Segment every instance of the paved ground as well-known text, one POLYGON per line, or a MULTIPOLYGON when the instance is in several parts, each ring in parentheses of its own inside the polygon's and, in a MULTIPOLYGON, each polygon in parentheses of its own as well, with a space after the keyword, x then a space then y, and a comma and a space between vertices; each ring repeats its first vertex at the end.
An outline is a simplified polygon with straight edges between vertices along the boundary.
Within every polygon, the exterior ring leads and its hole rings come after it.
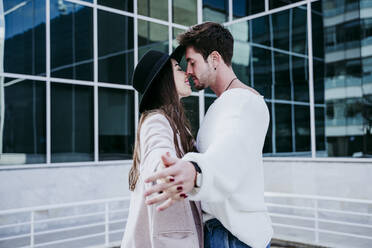
POLYGON ((305 244, 296 242, 292 242, 283 240, 273 239, 271 244, 271 248, 326 248, 323 246, 318 246, 305 244))
MULTIPOLYGON (((271 248, 327 248, 323 246, 316 246, 310 245, 294 242, 285 241, 283 240, 273 239, 271 244, 271 248)), ((113 247, 116 248, 120 248, 118 247, 113 247)))

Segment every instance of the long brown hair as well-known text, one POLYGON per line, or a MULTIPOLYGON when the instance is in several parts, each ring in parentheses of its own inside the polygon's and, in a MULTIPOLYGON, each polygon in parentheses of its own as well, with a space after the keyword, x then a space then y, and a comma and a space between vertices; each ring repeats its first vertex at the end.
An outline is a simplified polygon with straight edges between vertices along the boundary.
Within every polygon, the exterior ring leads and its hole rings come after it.
POLYGON ((147 117, 155 113, 161 113, 167 118, 174 133, 173 138, 177 155, 180 159, 183 155, 183 154, 194 150, 194 139, 191 133, 191 126, 185 114, 184 108, 179 98, 176 88, 173 73, 171 60, 169 60, 160 72, 158 77, 157 77, 151 90, 151 102, 146 105, 145 110, 142 114, 139 122, 137 132, 133 154, 133 163, 129 173, 129 188, 132 192, 134 190, 139 176, 140 152, 140 132, 142 124, 147 117), (181 144, 178 141, 177 134, 179 135, 181 144))

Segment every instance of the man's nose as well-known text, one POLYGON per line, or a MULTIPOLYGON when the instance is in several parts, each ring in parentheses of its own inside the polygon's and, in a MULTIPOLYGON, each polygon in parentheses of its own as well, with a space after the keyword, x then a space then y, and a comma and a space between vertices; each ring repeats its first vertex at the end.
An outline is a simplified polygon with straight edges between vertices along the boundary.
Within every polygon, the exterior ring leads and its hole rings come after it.
POLYGON ((187 76, 192 76, 192 70, 189 65, 188 67, 187 65, 186 72, 187 76))

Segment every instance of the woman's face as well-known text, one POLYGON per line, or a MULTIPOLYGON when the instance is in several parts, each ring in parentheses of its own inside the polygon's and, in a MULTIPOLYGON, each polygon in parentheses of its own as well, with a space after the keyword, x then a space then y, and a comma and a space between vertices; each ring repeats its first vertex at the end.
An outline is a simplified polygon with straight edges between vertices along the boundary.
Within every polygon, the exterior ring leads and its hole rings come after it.
POLYGON ((186 97, 190 96, 191 92, 191 88, 190 84, 188 80, 187 74, 183 71, 176 60, 172 59, 171 60, 173 73, 176 89, 180 99, 184 97, 186 97))

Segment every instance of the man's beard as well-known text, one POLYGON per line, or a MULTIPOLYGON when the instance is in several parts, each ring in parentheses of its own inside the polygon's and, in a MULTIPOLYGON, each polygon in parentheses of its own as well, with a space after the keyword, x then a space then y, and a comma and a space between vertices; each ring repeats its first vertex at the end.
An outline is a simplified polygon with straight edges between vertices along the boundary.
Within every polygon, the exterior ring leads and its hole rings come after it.
POLYGON ((194 87, 199 91, 204 89, 208 87, 205 85, 210 85, 208 84, 210 83, 206 83, 209 82, 210 81, 209 76, 210 75, 208 71, 203 74, 201 75, 200 76, 197 80, 198 80, 198 85, 195 84, 195 81, 194 83, 194 87), (202 82, 206 82, 205 84, 202 82))
POLYGON ((197 84, 199 85, 194 84, 195 89, 199 91, 204 89, 207 87, 203 84, 197 84))

